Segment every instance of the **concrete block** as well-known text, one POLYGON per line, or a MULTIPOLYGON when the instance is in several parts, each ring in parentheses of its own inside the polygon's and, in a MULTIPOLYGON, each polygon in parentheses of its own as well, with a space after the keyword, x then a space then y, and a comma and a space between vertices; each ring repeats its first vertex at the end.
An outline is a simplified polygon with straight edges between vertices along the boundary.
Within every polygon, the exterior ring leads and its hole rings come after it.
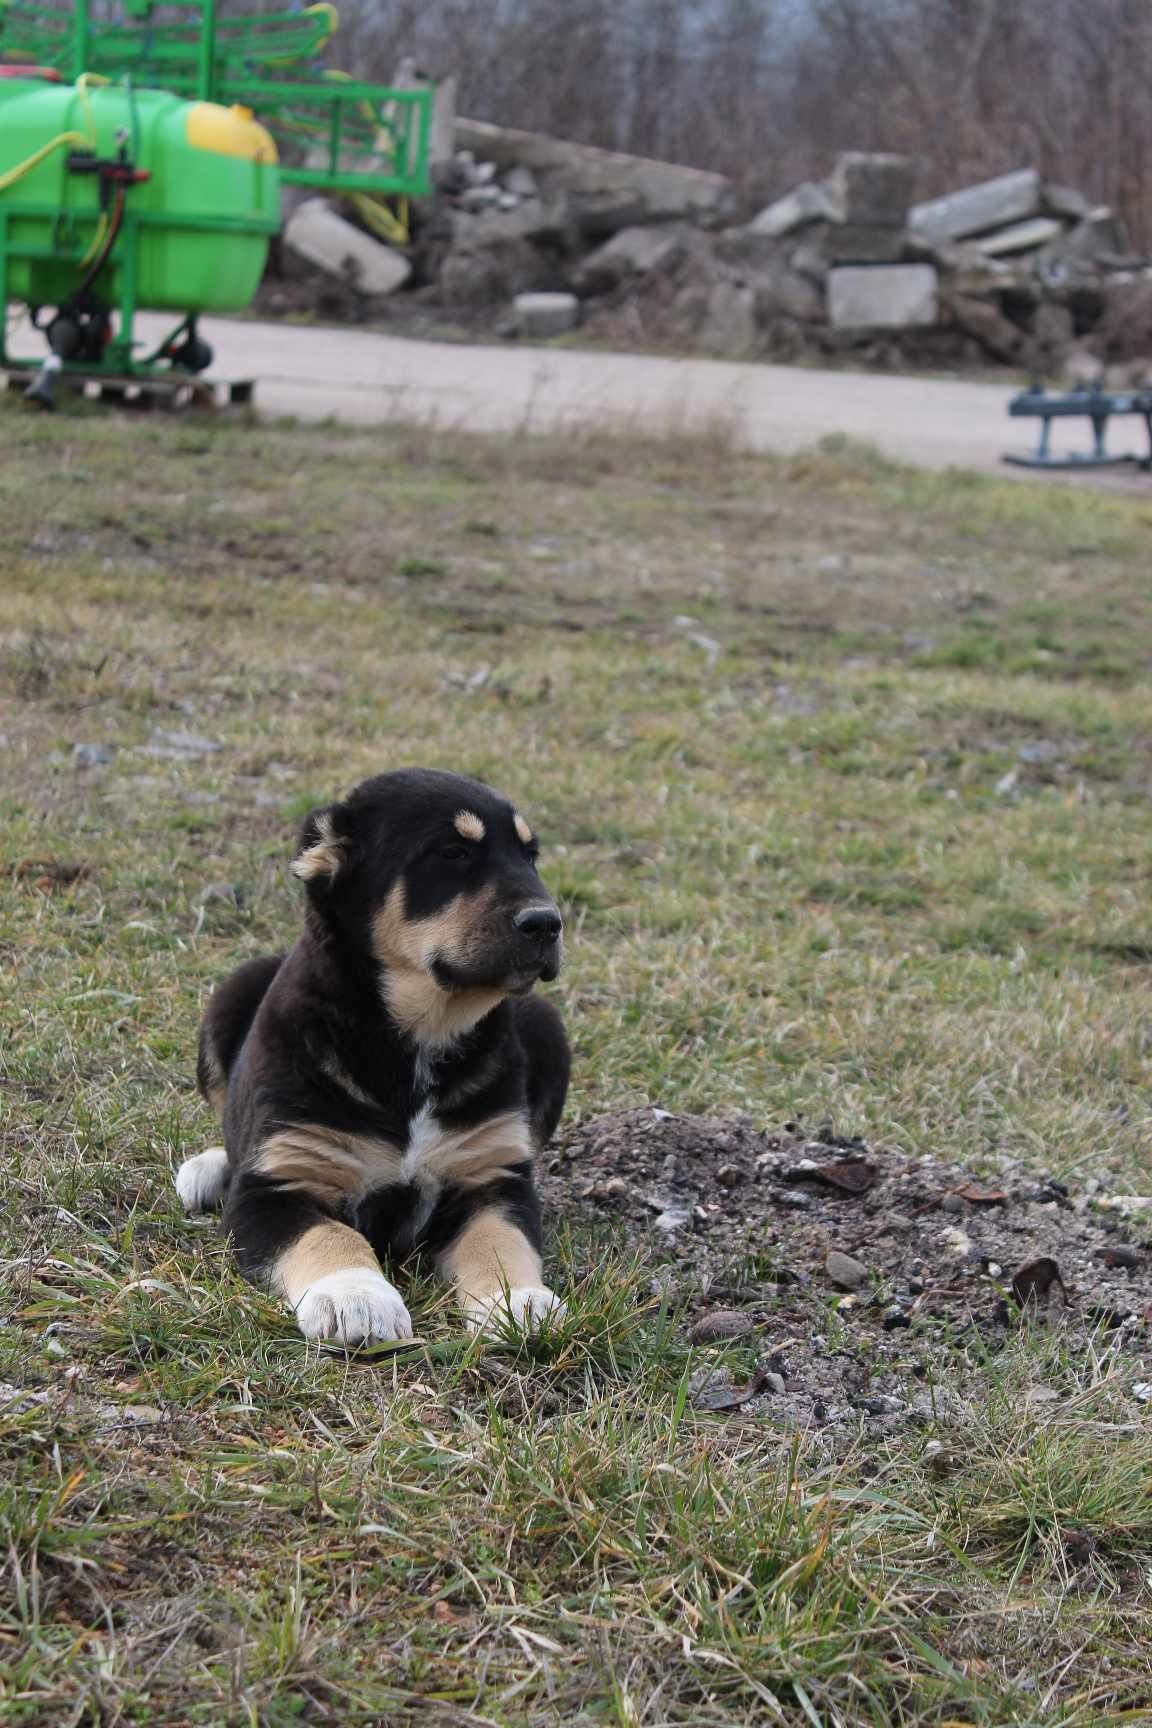
POLYGON ((816 221, 834 221, 838 219, 837 207, 825 185, 813 183, 803 183, 786 195, 764 209, 748 224, 748 232, 772 238, 778 238, 797 231, 816 221))
POLYGON ((621 230, 603 245, 587 256, 574 274, 574 285, 584 294, 606 293, 626 279, 649 276, 674 269, 684 256, 685 245, 681 235, 674 230, 658 227, 632 227, 621 230))
POLYGON ((844 223, 876 227, 904 228, 914 185, 916 168, 913 160, 907 156, 883 153, 845 152, 839 156, 827 184, 827 189, 844 223))
POLYGON ((940 242, 964 238, 1036 216, 1042 208, 1042 188, 1039 174, 1035 169, 1027 168, 972 186, 938 199, 914 205, 909 212, 909 226, 926 240, 940 242))
POLYGON ((524 336, 543 339, 558 336, 575 327, 579 319, 579 303, 575 295, 563 293, 532 292, 517 295, 512 303, 518 331, 524 336))
POLYGON ((310 198, 298 206, 289 219, 284 234, 286 244, 307 261, 344 281, 359 293, 368 296, 391 294, 404 285, 411 273, 411 264, 402 254, 374 239, 334 212, 322 198, 310 198))
POLYGON ((828 264, 847 264, 898 263, 903 261, 907 242, 906 230, 902 226, 896 227, 850 222, 814 225, 805 231, 804 243, 818 248, 821 255, 828 264))
POLYGON ((926 264, 905 265, 849 266, 834 268, 829 272, 827 285, 829 322, 834 329, 902 328, 935 324, 938 316, 938 272, 934 266, 926 264))
POLYGON ((1053 217, 1039 217, 1011 225, 971 242, 984 257, 1004 257, 1033 250, 1060 237, 1064 231, 1064 225, 1053 217))

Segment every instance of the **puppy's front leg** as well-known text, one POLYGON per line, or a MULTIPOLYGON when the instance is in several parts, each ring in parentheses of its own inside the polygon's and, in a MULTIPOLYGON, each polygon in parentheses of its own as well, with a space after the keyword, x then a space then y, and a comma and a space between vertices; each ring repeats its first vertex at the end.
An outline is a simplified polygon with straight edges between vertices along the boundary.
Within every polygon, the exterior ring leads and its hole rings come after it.
POLYGON ((442 1275, 453 1284, 470 1328, 498 1333, 512 1322, 528 1331, 537 1331, 548 1316, 563 1316, 565 1303, 543 1284, 534 1198, 529 1188, 527 1208, 521 1195, 510 1195, 511 1205, 486 1196, 457 1222, 459 1226, 439 1250, 436 1258, 442 1275))
POLYGON ((295 1313, 301 1331, 308 1339, 331 1339, 347 1344, 412 1338, 412 1323, 401 1295, 384 1275, 374 1252, 365 1236, 338 1220, 308 1193, 248 1172, 235 1180, 224 1218, 244 1274, 282 1296, 295 1313))

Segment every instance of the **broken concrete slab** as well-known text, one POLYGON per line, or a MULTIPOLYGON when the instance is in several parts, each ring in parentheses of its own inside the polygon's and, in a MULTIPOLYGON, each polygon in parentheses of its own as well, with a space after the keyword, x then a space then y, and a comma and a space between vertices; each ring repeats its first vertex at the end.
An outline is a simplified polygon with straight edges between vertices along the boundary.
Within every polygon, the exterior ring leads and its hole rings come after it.
POLYGON ((904 261, 907 242, 906 231, 902 226, 892 227, 852 223, 815 224, 804 232, 804 245, 817 249, 828 265, 848 264, 897 263, 904 261))
POLYGON ((730 359, 744 359, 753 353, 757 345, 756 299, 752 290, 730 282, 718 282, 707 292, 703 319, 697 332, 700 348, 709 354, 730 359))
POLYGON ((817 221, 831 222, 839 219, 839 211, 826 186, 809 182, 800 185, 761 211, 747 226, 747 232, 771 238, 779 238, 798 231, 817 221))
POLYGON ((1013 224, 971 242, 974 248, 987 258, 1003 257, 1034 250, 1058 238, 1064 231, 1063 225, 1059 220, 1049 217, 1038 217, 1013 224))
POLYGON ((1088 215, 1091 208, 1090 201, 1077 189, 1051 183, 1044 183, 1042 190, 1042 208, 1044 214, 1060 217, 1067 221, 1079 221, 1088 215))
POLYGON ((788 318, 803 324, 816 324, 824 318, 825 297, 820 284, 792 270, 782 261, 773 268, 766 268, 751 279, 757 323, 767 324, 779 318, 788 318))
POLYGON ((587 235, 606 236, 632 224, 684 219, 717 224, 730 216, 735 205, 731 181, 719 174, 577 144, 545 135, 459 118, 456 125, 456 145, 494 162, 501 171, 518 167, 530 169, 544 191, 555 189, 567 192, 581 230, 587 235))
POLYGON ((973 338, 992 357, 1008 364, 1020 363, 1026 352, 1029 343, 1023 331, 1004 315, 993 301, 952 292, 947 296, 946 309, 952 322, 962 331, 973 338))
POLYGON ((476 188, 466 191, 460 201, 463 214, 455 217, 455 243, 477 249, 519 240, 538 241, 563 239, 571 227, 572 219, 568 200, 561 195, 546 199, 536 197, 515 203, 512 208, 502 209, 495 207, 472 210, 468 200, 478 192, 493 192, 493 207, 501 196, 498 187, 476 188))
POLYGON ((673 270, 685 255, 685 243, 682 235, 674 229, 651 227, 631 227, 621 230, 603 245, 589 255, 572 275, 573 286, 582 294, 598 294, 610 291, 627 279, 644 277, 673 270))
POLYGON ((567 293, 533 292, 517 295, 512 303, 518 333, 530 338, 548 339, 565 333, 576 326, 579 320, 579 302, 575 295, 567 293))
POLYGON ((333 211, 323 198, 308 198, 292 213, 285 228, 284 239, 289 248, 310 263, 345 282, 360 294, 370 296, 391 294, 404 285, 411 275, 411 264, 402 254, 374 239, 333 211))
POLYGON ((1038 215, 1042 207, 1042 191, 1039 173, 1034 168, 1027 168, 961 190, 941 198, 913 205, 908 216, 909 226, 925 239, 937 243, 962 239, 1038 215))
POLYGON ((840 221, 849 224, 902 229, 906 224, 915 180, 916 166, 911 157, 888 153, 844 152, 838 158, 827 183, 827 192, 837 209, 840 221))
POLYGON ((1090 211, 1083 220, 1044 247, 1037 261, 1045 267, 1056 265, 1090 265, 1127 259, 1130 251, 1127 233, 1122 221, 1108 206, 1100 206, 1090 211))
POLYGON ((935 324, 938 311, 938 272, 932 264, 906 264, 900 265, 847 266, 834 268, 829 272, 827 284, 828 317, 832 328, 837 330, 902 328, 935 324))

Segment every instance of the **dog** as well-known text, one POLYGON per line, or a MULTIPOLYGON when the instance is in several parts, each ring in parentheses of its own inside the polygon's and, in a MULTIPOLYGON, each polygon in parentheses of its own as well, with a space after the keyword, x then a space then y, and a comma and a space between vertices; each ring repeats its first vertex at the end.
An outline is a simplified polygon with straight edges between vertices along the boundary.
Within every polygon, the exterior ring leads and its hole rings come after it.
POLYGON ((445 772, 410 769, 370 777, 343 800, 307 816, 291 868, 307 891, 303 934, 288 953, 246 961, 214 991, 201 1025, 197 1074, 199 1089, 223 1122, 225 1144, 185 1160, 175 1180, 179 1199, 188 1213, 220 1208, 242 1273, 287 1301, 305 1338, 352 1344, 412 1337, 409 1311, 380 1264, 425 1254, 453 1287, 472 1330, 537 1329, 560 1318, 565 1305, 542 1281, 540 1216, 532 1160, 557 1128, 570 1080, 570 1050, 561 1017, 532 987, 556 979, 562 959, 562 919, 537 870, 538 844, 531 827, 509 800, 478 781, 445 772))

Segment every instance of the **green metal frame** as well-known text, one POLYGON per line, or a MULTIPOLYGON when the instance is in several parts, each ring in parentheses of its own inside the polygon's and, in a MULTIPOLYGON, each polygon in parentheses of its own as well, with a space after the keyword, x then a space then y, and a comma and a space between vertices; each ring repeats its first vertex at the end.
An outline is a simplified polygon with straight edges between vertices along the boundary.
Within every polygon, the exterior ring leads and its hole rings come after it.
POLYGON ((91 0, 75 0, 63 10, 42 0, 0 0, 0 59, 48 67, 73 80, 86 72, 171 91, 185 98, 248 106, 278 142, 283 182, 324 190, 373 193, 403 198, 421 198, 430 192, 428 164, 434 94, 430 87, 402 89, 357 82, 329 70, 310 82, 285 76, 294 65, 315 61, 339 25, 334 6, 323 3, 305 9, 245 17, 220 16, 216 0, 170 8, 151 0, 124 0, 124 11, 135 23, 93 25, 91 0), (159 15, 170 9, 199 17, 171 20, 159 15))

